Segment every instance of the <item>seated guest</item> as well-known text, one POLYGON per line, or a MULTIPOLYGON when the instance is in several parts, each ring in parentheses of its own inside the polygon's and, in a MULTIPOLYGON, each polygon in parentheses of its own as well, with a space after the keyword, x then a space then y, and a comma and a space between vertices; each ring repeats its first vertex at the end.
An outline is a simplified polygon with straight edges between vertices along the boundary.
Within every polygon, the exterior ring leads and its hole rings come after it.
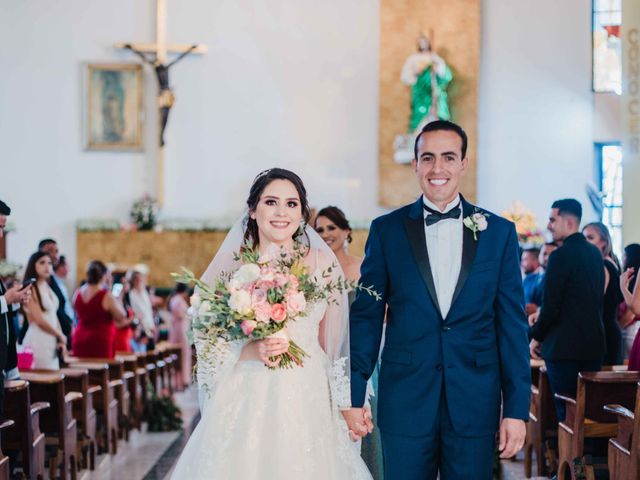
POLYGON ((595 222, 586 225, 582 231, 585 238, 599 249, 604 258, 605 290, 603 309, 603 322, 606 340, 606 353, 603 361, 603 365, 619 365, 623 363, 623 346, 622 333, 617 320, 618 306, 623 299, 620 287, 620 270, 619 263, 612 251, 612 240, 608 229, 603 223, 595 222))
POLYGON ((532 300, 535 287, 537 283, 540 270, 540 266, 539 259, 540 249, 536 248, 528 248, 523 251, 521 257, 521 268, 524 276, 523 279, 523 286, 525 302, 527 309, 527 314, 533 313, 537 309, 537 305, 534 305, 532 300))
POLYGON ((47 253, 40 251, 31 255, 25 270, 25 278, 36 278, 36 283, 33 289, 34 300, 22 306, 25 320, 29 325, 21 345, 30 347, 34 353, 34 359, 33 368, 40 369, 59 369, 58 350, 65 352, 67 340, 61 329, 57 314, 59 304, 56 296, 49 283, 53 270, 51 258, 47 253))
POLYGON ((171 315, 171 324, 169 336, 169 342, 179 344, 182 348, 182 369, 183 381, 186 386, 190 383, 191 375, 191 346, 186 335, 190 328, 190 322, 187 313, 189 306, 189 298, 188 285, 181 283, 177 283, 173 294, 168 303, 168 308, 171 315))
POLYGON ((633 294, 638 292, 637 283, 637 273, 640 269, 640 244, 629 244, 624 250, 623 259, 623 269, 624 273, 620 275, 620 285, 625 301, 621 302, 618 313, 619 322, 624 334, 625 354, 629 353, 629 370, 640 370, 640 336, 638 333, 640 330, 640 312, 634 312, 626 302, 633 303, 633 294), (634 353, 634 368, 631 368, 632 357, 631 353, 632 349, 634 353))
POLYGON ((121 303, 115 299, 109 289, 104 286, 107 282, 108 270, 101 261, 91 261, 87 267, 86 276, 86 284, 79 288, 75 295, 74 304, 78 319, 78 324, 73 337, 73 355, 81 357, 114 358, 114 344, 115 328, 126 325, 131 321, 127 318, 121 303))
MULTIPOLYGON (((540 352, 545 361, 550 386, 553 393, 575 395, 578 372, 600 370, 605 352, 605 338, 602 317, 604 298, 604 270, 602 254, 580 234, 579 229, 582 212, 581 204, 576 199, 564 199, 553 202, 547 227, 556 242, 562 242, 562 246, 550 255, 545 279, 543 304, 538 318, 529 331, 531 356, 537 358, 540 352)), ((565 417, 564 401, 556 400, 557 417, 561 422, 565 417)))
POLYGON ((360 277, 360 267, 362 263, 362 258, 351 254, 347 252, 348 245, 352 240, 351 235, 352 231, 344 213, 337 207, 331 205, 320 210, 317 215, 315 221, 315 229, 317 232, 334 253, 347 279, 357 281, 360 277))

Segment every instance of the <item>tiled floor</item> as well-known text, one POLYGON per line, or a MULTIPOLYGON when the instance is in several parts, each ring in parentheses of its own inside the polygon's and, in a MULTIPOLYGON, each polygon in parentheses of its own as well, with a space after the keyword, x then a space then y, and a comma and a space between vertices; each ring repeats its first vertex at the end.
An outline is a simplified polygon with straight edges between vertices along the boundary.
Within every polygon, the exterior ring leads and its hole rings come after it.
MULTIPOLYGON (((181 432, 158 433, 132 432, 128 443, 119 442, 119 451, 116 456, 102 455, 97 460, 97 469, 93 472, 83 471, 80 480, 168 480, 171 470, 187 440, 192 428, 197 421, 198 411, 197 392, 193 388, 175 395, 176 402, 183 411, 185 430, 181 432)), ((523 454, 519 454, 516 461, 502 461, 503 480, 524 480, 523 454)), ((542 480, 546 477, 531 477, 542 480)))

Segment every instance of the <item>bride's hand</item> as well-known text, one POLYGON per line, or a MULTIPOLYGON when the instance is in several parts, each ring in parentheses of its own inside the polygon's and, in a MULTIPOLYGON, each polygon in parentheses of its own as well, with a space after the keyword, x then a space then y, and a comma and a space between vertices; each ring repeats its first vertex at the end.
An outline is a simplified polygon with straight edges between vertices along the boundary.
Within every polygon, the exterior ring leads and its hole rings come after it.
POLYGON ((280 362, 280 358, 276 358, 274 362, 270 357, 276 357, 288 351, 289 347, 289 340, 284 338, 266 338, 266 339, 254 341, 248 344, 243 351, 241 358, 247 360, 260 360, 267 366, 272 368, 277 367, 280 362))

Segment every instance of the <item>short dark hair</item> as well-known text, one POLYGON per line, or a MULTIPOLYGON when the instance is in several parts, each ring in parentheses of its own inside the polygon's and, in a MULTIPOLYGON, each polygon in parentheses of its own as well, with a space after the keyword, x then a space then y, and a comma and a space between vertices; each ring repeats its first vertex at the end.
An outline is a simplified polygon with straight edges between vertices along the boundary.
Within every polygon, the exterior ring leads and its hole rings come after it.
POLYGON ((461 138, 462 142, 461 150, 462 158, 465 158, 467 150, 468 140, 466 132, 458 125, 452 122, 445 120, 436 120, 426 124, 416 138, 414 146, 414 158, 418 160, 418 144, 422 134, 434 131, 451 131, 457 134, 461 138))
POLYGON ((558 214, 561 216, 565 216, 567 215, 575 217, 580 223, 582 216, 582 207, 579 201, 573 198, 564 199, 556 200, 552 205, 552 209, 558 209, 558 214))
POLYGON ((107 269, 106 265, 102 262, 98 260, 93 260, 89 262, 87 267, 86 274, 87 283, 91 285, 95 285, 99 283, 103 276, 107 273, 107 269))
POLYGON ((11 211, 10 207, 7 204, 0 200, 0 215, 4 215, 6 216, 10 215, 11 211))
POLYGON ((54 239, 50 238, 45 238, 40 241, 38 245, 38 249, 39 251, 43 249, 46 245, 53 243, 53 244, 57 244, 57 243, 54 239))
POLYGON ((175 293, 178 294, 186 292, 188 292, 189 288, 189 286, 188 285, 184 283, 178 282, 175 286, 175 293))
POLYGON ((630 290, 633 292, 634 290, 637 278, 637 273, 640 269, 640 244, 636 243, 627 245, 624 249, 625 257, 625 262, 623 266, 623 270, 627 270, 629 268, 634 268, 636 274, 631 281, 629 285, 630 290))
POLYGON ((544 246, 549 246, 556 247, 557 249, 558 245, 555 241, 551 241, 549 242, 545 242, 544 246))

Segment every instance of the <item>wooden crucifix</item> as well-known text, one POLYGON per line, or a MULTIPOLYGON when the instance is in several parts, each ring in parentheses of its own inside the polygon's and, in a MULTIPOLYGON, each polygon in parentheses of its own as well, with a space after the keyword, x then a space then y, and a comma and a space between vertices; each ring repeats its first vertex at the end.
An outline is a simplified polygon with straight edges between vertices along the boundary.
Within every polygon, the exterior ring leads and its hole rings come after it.
POLYGON ((156 170, 156 195, 158 203, 162 205, 164 201, 164 134, 167 124, 170 111, 175 102, 175 98, 169 83, 169 69, 179 61, 191 53, 202 54, 207 52, 207 45, 189 44, 167 44, 166 38, 167 8, 166 0, 156 0, 156 43, 118 43, 115 48, 127 49, 138 55, 145 63, 153 67, 158 81, 158 88, 157 103, 159 111, 159 128, 158 137, 159 141, 157 153, 156 170), (180 55, 168 64, 167 62, 167 53, 176 53, 180 55))

